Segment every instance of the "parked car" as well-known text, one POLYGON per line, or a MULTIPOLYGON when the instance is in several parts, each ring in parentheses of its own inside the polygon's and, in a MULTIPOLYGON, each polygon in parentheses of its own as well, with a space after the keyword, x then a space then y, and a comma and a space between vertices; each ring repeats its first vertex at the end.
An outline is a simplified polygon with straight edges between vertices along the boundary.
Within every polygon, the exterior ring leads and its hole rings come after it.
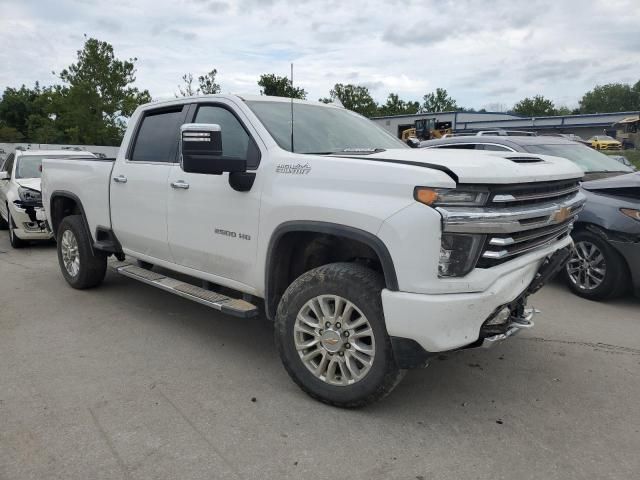
POLYGON ((15 248, 22 248, 28 241, 52 239, 52 235, 45 225, 45 219, 41 199, 41 167, 43 158, 67 157, 73 155, 87 156, 87 152, 79 152, 56 150, 17 150, 9 155, 0 169, 0 229, 9 229, 10 244, 15 248))
POLYGON ((398 384, 404 369, 422 367, 437 352, 492 345, 533 324, 525 300, 563 266, 570 254, 569 226, 585 200, 577 185, 583 171, 563 158, 518 154, 525 163, 494 153, 413 150, 366 118, 338 106, 276 97, 215 95, 152 103, 139 107, 131 118, 116 160, 44 160, 42 187, 48 222, 57 238, 60 269, 65 280, 76 289, 95 287, 104 280, 108 254, 121 261, 111 265, 117 273, 238 317, 255 316, 263 303, 266 317, 275 321, 275 341, 285 368, 295 382, 312 397, 342 407, 359 407, 384 397, 398 384), (490 200, 497 195, 514 195, 522 200, 511 206, 490 200), (163 267, 162 273, 139 267, 136 260, 163 267), (526 245, 506 245, 510 237, 527 237, 526 245), (215 291, 199 287, 203 280, 214 284, 215 291), (496 243, 488 245, 481 241, 487 235, 496 243))
POLYGON ((610 136, 606 135, 599 135, 591 137, 588 141, 592 144, 590 145, 597 150, 622 150, 622 143, 610 136))
POLYGON ((552 155, 569 159, 582 168, 585 173, 582 189, 587 198, 583 211, 579 214, 572 233, 576 245, 576 249, 564 272, 565 280, 574 293, 587 299, 600 300, 623 294, 631 287, 636 294, 640 294, 640 203, 640 173, 608 156, 575 142, 559 137, 546 136, 534 137, 497 137, 466 137, 427 141, 420 144, 422 148, 466 149, 517 152, 552 155))

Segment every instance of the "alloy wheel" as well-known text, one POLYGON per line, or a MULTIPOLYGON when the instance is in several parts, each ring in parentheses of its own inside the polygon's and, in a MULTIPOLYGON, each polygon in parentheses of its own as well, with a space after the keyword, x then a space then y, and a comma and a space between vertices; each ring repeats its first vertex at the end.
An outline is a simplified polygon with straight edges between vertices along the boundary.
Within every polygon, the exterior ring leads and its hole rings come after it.
POLYGON ((566 265, 568 276, 572 283, 582 290, 593 290, 599 287, 605 279, 606 271, 606 263, 604 255, 600 249, 594 244, 588 241, 580 241, 575 244, 575 250, 573 255, 566 265))
POLYGON ((80 268, 80 260, 77 240, 74 234, 71 230, 65 230, 62 236, 61 250, 64 266, 68 274, 74 277, 78 275, 80 268))
POLYGON ((345 298, 335 295, 320 295, 306 302, 300 310, 295 320, 294 333, 295 347, 304 365, 315 377, 330 385, 343 386, 351 385, 360 381, 368 374, 374 361, 376 350, 374 333, 369 321, 359 308, 345 298))

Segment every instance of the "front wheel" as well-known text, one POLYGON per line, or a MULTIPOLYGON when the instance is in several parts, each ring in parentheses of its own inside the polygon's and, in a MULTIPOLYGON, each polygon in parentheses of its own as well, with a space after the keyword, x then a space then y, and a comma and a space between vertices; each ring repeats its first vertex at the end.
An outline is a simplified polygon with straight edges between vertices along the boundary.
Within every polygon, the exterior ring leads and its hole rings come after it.
POLYGON ((64 277, 71 287, 78 289, 92 288, 100 284, 103 280, 106 272, 107 258, 103 253, 91 250, 91 239, 84 226, 80 215, 72 215, 64 218, 60 224, 57 234, 57 248, 59 264, 64 277))
POLYGON ((621 295, 627 288, 627 266, 621 255, 601 236, 586 230, 576 232, 572 236, 575 243, 575 251, 566 265, 564 274, 566 283, 573 292, 581 297, 593 300, 602 300, 621 295))
POLYGON ((361 407, 381 399, 390 393, 404 376, 394 359, 390 340, 385 325, 380 293, 384 286, 381 275, 360 265, 348 263, 333 263, 307 272, 294 281, 285 292, 279 304, 275 322, 275 341, 283 363, 291 378, 310 396, 325 403, 340 407, 351 408, 361 407))
POLYGON ((18 237, 15 232, 16 226, 14 221, 7 205, 8 226, 10 243, 12 247, 16 249, 22 248, 28 243, 18 237))

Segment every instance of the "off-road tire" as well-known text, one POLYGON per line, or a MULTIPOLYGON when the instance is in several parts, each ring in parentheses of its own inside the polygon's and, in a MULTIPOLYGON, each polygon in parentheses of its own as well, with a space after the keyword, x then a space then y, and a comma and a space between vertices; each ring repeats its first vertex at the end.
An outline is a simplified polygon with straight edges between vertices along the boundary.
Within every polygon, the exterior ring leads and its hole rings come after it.
POLYGON ((278 305, 274 328, 276 346, 286 370, 297 385, 310 396, 329 405, 345 408, 359 408, 380 400, 390 393, 404 376, 405 371, 399 369, 395 361, 390 340, 386 330, 381 298, 381 290, 385 287, 381 275, 372 270, 354 263, 334 263, 316 268, 303 274, 288 287, 278 305), (305 303, 314 297, 333 294, 341 296, 356 305, 366 317, 374 333, 376 345, 375 357, 370 370, 364 378, 349 386, 337 386, 326 383, 312 374, 304 364, 296 350, 293 333, 296 317, 305 303))
POLYGON ((59 263, 62 274, 65 279, 70 286, 76 289, 86 289, 98 286, 104 279, 106 273, 107 261, 107 255, 100 252, 94 252, 91 247, 91 239, 85 227, 81 215, 72 215, 64 218, 58 227, 57 236, 57 250, 59 263), (64 264, 62 253, 62 238, 66 230, 71 230, 77 241, 80 267, 78 272, 74 277, 69 273, 64 264))
POLYGON ((15 224, 7 205, 9 238, 11 246, 15 249, 19 249, 25 247, 27 244, 27 242, 17 237, 15 233, 15 224))
POLYGON ((597 247, 604 256, 606 267, 604 279, 600 285, 591 290, 582 289, 575 285, 570 278, 566 268, 562 270, 565 282, 573 293, 583 298, 591 300, 605 300, 617 297, 622 295, 627 291, 629 283, 629 274, 627 265, 624 259, 602 236, 588 230, 580 230, 573 233, 572 237, 575 243, 582 241, 586 241, 591 243, 597 247))

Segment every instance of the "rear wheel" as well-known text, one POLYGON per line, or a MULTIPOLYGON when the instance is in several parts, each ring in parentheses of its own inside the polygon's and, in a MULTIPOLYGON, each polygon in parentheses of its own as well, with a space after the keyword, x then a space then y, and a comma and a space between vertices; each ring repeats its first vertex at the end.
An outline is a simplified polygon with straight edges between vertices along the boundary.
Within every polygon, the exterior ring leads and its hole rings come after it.
POLYGON ((576 232, 572 235, 575 243, 575 250, 573 255, 567 263, 565 270, 565 281, 574 293, 584 298, 595 300, 603 300, 623 294, 627 286, 627 266, 621 255, 603 238, 595 233, 585 230, 576 232))
POLYGON ((378 273, 359 265, 347 263, 336 263, 320 267, 305 273, 290 285, 279 304, 275 324, 275 339, 282 361, 290 376, 307 394, 323 402, 336 406, 350 408, 361 407, 384 397, 392 391, 402 378, 403 373, 396 365, 384 321, 380 293, 384 285, 381 277, 378 273))
POLYGON ((16 228, 15 224, 7 205, 8 226, 10 243, 12 247, 17 249, 22 248, 27 244, 27 242, 17 237, 15 232, 16 228))
POLYGON ((91 239, 84 226, 81 216, 77 215, 64 217, 58 228, 57 237, 57 249, 60 268, 65 279, 73 288, 80 289, 95 287, 103 281, 106 272, 107 256, 100 252, 94 252, 91 247, 91 239))

